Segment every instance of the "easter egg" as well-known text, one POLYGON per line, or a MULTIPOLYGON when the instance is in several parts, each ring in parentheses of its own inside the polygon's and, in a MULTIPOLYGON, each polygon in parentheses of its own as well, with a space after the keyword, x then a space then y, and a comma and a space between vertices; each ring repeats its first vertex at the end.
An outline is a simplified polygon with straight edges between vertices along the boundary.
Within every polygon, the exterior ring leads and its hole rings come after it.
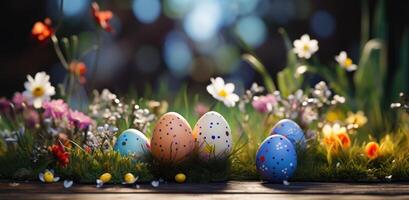
POLYGON ((175 175, 175 180, 177 183, 181 183, 185 182, 186 178, 186 175, 182 173, 179 173, 175 175))
POLYGON ((174 112, 168 112, 161 117, 157 122, 153 131, 151 142, 151 152, 154 158, 162 162, 166 162, 167 163, 171 162, 176 163, 184 160, 190 156, 193 151, 194 147, 194 139, 192 134, 192 130, 190 126, 186 120, 179 114, 174 112))
POLYGON ((295 147, 299 146, 303 148, 305 148, 306 144, 305 136, 303 131, 297 123, 291 120, 287 119, 282 119, 284 120, 281 120, 277 123, 275 125, 272 129, 270 135, 272 135, 276 134, 284 136, 289 139, 294 146, 295 147))
POLYGON ((256 166, 258 171, 263 179, 273 182, 280 182, 289 179, 292 175, 296 169, 297 165, 297 158, 296 151, 292 143, 285 137, 281 135, 271 135, 264 140, 260 146, 257 152, 256 157, 256 166))
POLYGON ((119 152, 122 155, 130 155, 134 156, 138 158, 142 158, 146 155, 149 150, 149 145, 147 137, 141 132, 135 129, 128 129, 121 133, 116 142, 114 146, 114 150, 119 152))
POLYGON ((231 153, 232 147, 232 137, 231 130, 227 122, 224 117, 220 114, 214 111, 211 111, 204 114, 197 122, 193 130, 193 134, 195 138, 198 147, 200 159, 201 158, 205 160, 214 159, 224 159, 231 153))

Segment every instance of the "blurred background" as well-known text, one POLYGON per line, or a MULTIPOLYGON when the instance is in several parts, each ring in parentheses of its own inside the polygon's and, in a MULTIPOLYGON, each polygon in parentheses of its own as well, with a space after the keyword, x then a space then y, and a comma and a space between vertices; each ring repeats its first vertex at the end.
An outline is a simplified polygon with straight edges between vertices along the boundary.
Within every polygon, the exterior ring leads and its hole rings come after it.
MULTIPOLYGON (((361 19, 361 1, 351 0, 338 1, 332 0, 157 0, 103 0, 98 2, 102 10, 110 10, 115 14, 111 22, 115 31, 111 33, 100 31, 102 44, 97 75, 92 81, 97 89, 106 87, 117 93, 126 93, 131 90, 141 92, 148 86, 158 88, 160 84, 165 84, 174 92, 186 83, 191 91, 204 91, 210 77, 221 76, 228 80, 237 84, 239 91, 250 86, 252 82, 261 82, 261 78, 249 65, 242 61, 240 56, 244 50, 238 37, 251 47, 272 75, 285 67, 286 55, 283 39, 278 32, 278 27, 283 27, 288 33, 291 40, 297 39, 306 32, 314 39, 318 40, 320 49, 316 55, 323 64, 333 64, 335 55, 345 49, 355 62, 359 58, 361 19)), ((24 91, 23 84, 26 79, 26 74, 34 74, 39 71, 45 71, 51 75, 53 84, 62 82, 66 73, 56 57, 51 42, 39 44, 30 36, 32 25, 49 17, 55 22, 59 20, 59 0, 22 0, 2 2, 2 24, 0 52, 0 95, 9 97, 16 91, 24 91)), ((78 35, 82 52, 81 60, 86 63, 89 69, 87 74, 89 83, 95 55, 93 51, 85 52, 96 43, 96 34, 97 30, 90 11, 91 0, 65 0, 63 8, 63 21, 57 33, 58 37, 78 35)), ((404 0, 385 1, 387 27, 388 53, 389 57, 388 66, 393 71, 402 34, 408 25, 409 13, 409 1, 404 0)), ((371 14, 377 1, 369 1, 371 14)))

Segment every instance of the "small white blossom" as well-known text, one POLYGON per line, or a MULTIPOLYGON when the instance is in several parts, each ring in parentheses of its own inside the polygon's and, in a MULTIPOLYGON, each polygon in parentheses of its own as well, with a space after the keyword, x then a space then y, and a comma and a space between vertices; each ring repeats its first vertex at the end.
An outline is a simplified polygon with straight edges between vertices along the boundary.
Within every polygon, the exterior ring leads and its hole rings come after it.
POLYGON ((335 59, 341 67, 350 72, 353 71, 355 71, 357 69, 357 65, 354 64, 351 58, 348 57, 346 52, 344 51, 342 51, 338 54, 340 55, 335 56, 335 59))
POLYGON ((224 80, 220 77, 216 77, 218 78, 211 78, 211 84, 207 86, 207 91, 216 99, 223 102, 227 107, 234 107, 237 101, 238 102, 240 97, 236 94, 234 92, 235 87, 233 83, 227 83, 225 84, 224 80))
POLYGON ((294 47, 293 51, 296 53, 299 58, 304 58, 309 59, 314 53, 318 51, 319 47, 318 46, 318 41, 316 40, 311 40, 309 35, 307 34, 303 34, 300 39, 294 41, 293 43, 294 47))

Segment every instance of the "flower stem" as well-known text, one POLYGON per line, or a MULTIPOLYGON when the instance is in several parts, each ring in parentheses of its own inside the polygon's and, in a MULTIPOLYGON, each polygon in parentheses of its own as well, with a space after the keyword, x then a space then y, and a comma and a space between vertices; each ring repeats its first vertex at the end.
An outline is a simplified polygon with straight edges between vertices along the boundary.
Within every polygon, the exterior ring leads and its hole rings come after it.
POLYGON ((100 42, 101 44, 100 33, 98 29, 96 36, 97 34, 95 49, 95 58, 94 65, 92 69, 91 80, 91 88, 94 88, 95 80, 96 80, 96 76, 97 72, 98 64, 100 49, 100 42))
POLYGON ((58 39, 54 33, 51 37, 53 44, 54 49, 58 58, 63 66, 68 70, 69 70, 69 67, 67 62, 60 48, 58 43, 58 39))

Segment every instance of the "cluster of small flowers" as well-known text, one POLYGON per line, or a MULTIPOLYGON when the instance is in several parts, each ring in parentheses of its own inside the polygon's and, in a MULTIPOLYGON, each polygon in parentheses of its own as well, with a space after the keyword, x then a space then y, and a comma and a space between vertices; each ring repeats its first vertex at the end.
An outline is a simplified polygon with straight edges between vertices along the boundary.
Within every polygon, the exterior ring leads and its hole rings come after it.
POLYGON ((133 101, 128 104, 122 102, 117 96, 105 88, 101 93, 94 91, 94 98, 92 102, 89 107, 91 114, 95 119, 99 119, 110 125, 116 125, 119 119, 125 120, 131 122, 135 128, 141 131, 145 131, 151 122, 155 120, 155 115, 145 108, 142 108, 133 101))
POLYGON ((118 128, 114 126, 108 125, 110 124, 106 124, 103 126, 99 126, 95 129, 90 129, 87 133, 86 141, 85 143, 86 147, 90 147, 92 149, 100 149, 104 151, 112 150, 113 146, 114 145, 116 141, 116 137, 115 136, 118 131, 118 128))
POLYGON ((264 96, 254 96, 252 103, 253 107, 258 111, 264 113, 268 113, 280 118, 287 118, 295 120, 301 123, 301 125, 307 125, 312 122, 319 119, 322 109, 327 106, 331 106, 344 103, 346 98, 338 95, 332 95, 332 93, 327 86, 325 82, 320 82, 315 85, 314 89, 310 92, 305 93, 301 90, 297 90, 294 94, 291 94, 287 97, 283 97, 279 91, 276 91, 271 94, 268 94, 264 96))
MULTIPOLYGON (((238 105, 241 112, 246 112, 245 109, 246 104, 250 103, 256 95, 258 95, 264 92, 265 90, 265 88, 261 86, 260 87, 257 83, 253 83, 250 89, 246 90, 244 94, 244 95, 241 96, 239 103, 239 105, 238 105)), ((263 100, 264 102, 264 99, 263 100)))

